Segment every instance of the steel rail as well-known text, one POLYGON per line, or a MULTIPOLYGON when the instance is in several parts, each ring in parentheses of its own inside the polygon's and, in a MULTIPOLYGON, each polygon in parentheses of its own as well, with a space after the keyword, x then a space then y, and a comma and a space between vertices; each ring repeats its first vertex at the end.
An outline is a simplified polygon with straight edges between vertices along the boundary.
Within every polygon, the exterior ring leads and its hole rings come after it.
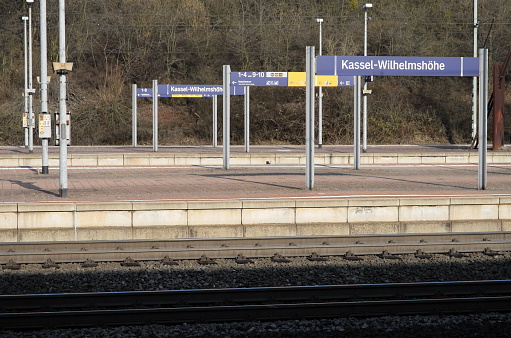
POLYGON ((72 262, 83 262, 88 259, 96 261, 122 261, 129 257, 135 260, 160 260, 167 256, 174 259, 197 259, 204 255, 213 258, 234 258, 239 254, 248 257, 270 257, 277 253, 286 256, 306 256, 314 252, 324 256, 339 256, 350 252, 356 255, 379 255, 385 250, 393 254, 412 254, 419 250, 429 253, 446 253, 452 250, 460 252, 481 252, 488 248, 495 251, 511 251, 511 232, 483 232, 479 233, 415 234, 328 236, 313 236, 245 238, 188 239, 149 240, 97 241, 5 243, 0 243, 0 263, 4 264, 11 260, 20 264, 43 263, 49 259, 57 263, 72 262))
POLYGON ((77 327, 101 325, 129 325, 153 323, 173 323, 219 321, 265 320, 354 316, 366 316, 443 313, 462 313, 488 311, 511 311, 511 280, 489 280, 479 281, 371 284, 339 285, 300 287, 284 287, 233 289, 173 290, 147 292, 129 292, 29 295, 0 296, 0 307, 3 311, 0 315, 0 326, 5 329, 57 327, 77 327))
POLYGON ((330 301, 337 300, 392 297, 432 297, 441 295, 456 296, 479 295, 511 295, 511 280, 480 280, 476 281, 458 281, 402 283, 361 284, 306 286, 272 287, 240 288, 206 289, 106 292, 4 295, 0 295, 0 308, 4 311, 51 309, 65 309, 92 307, 96 308, 130 306, 165 306, 219 304, 232 303, 241 304, 270 301, 274 303, 288 301, 296 302, 309 301, 330 301))

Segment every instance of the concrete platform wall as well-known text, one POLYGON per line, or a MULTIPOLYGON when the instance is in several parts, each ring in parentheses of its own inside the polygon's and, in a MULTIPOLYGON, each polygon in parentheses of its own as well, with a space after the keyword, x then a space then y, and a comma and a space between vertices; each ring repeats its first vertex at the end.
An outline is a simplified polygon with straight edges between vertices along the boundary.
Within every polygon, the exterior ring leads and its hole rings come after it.
POLYGON ((498 231, 511 231, 511 197, 480 197, 461 198, 422 198, 378 199, 272 200, 192 201, 123 202, 115 203, 17 203, 0 205, 0 241, 5 242, 142 239, 289 236, 371 234, 427 233, 498 231))
MULTIPOLYGON (((68 166, 166 166, 189 165, 223 165, 223 159, 221 154, 167 154, 163 153, 129 154, 116 153, 112 154, 69 154, 68 159, 68 166)), ((455 153, 431 152, 433 153, 367 153, 361 154, 361 164, 478 164, 478 156, 477 152, 455 153)), ((286 165, 302 165, 306 164, 305 154, 290 153, 264 154, 236 153, 231 155, 230 161, 231 165, 263 165, 267 164, 286 165)), ((21 154, 17 155, 0 155, 0 167, 29 167, 38 168, 41 164, 41 155, 29 154, 21 154)), ((354 163, 354 155, 347 153, 317 153, 315 157, 315 164, 338 165, 349 165, 354 163)), ((499 163, 511 163, 511 152, 491 152, 486 155, 488 164, 499 163)), ((58 166, 59 160, 57 155, 51 154, 49 160, 49 166, 58 166)))

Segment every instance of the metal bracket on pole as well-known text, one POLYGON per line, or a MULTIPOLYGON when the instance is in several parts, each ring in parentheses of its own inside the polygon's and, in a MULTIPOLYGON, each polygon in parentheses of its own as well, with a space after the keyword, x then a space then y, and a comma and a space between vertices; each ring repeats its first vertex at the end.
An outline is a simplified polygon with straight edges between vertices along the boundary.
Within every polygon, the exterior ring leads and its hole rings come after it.
POLYGON ((314 188, 314 107, 315 105, 314 98, 315 82, 314 84, 315 72, 314 66, 315 62, 315 46, 307 46, 306 49, 306 188, 310 190, 314 188))
POLYGON ((229 65, 224 65, 223 68, 223 132, 223 169, 229 169, 230 149, 230 75, 231 71, 229 65))

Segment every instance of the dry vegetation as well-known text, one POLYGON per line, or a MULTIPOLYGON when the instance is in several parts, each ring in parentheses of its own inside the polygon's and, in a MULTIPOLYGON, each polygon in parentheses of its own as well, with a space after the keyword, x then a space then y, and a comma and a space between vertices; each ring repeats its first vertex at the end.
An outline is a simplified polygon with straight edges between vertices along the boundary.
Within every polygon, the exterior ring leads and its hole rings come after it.
MULTIPOLYGON (((363 1, 351 0, 74 0, 66 2, 68 59, 74 62, 75 69, 68 77, 68 106, 73 115, 73 144, 131 144, 131 83, 148 88, 154 78, 161 84, 221 84, 222 65, 229 64, 233 71, 305 71, 305 46, 318 44, 318 26, 314 19, 323 16, 323 55, 363 55, 363 1)), ((472 78, 380 78, 370 84, 373 94, 369 99, 368 140, 369 144, 390 143, 454 143, 470 142, 472 78)), ((439 56, 473 56, 473 0, 375 0, 370 15, 368 45, 368 55, 439 56)), ((23 26, 20 18, 28 12, 22 1, 1 1, 0 6, 0 120, 0 145, 22 145, 21 113, 23 109, 23 26)), ((304 90, 299 88, 254 88, 251 92, 251 140, 255 143, 281 143, 300 144, 304 142, 305 117, 304 90)), ((160 99, 160 144, 207 144, 211 141, 212 99, 179 99, 160 99)), ((502 62, 511 46, 511 2, 507 0, 479 0, 479 46, 489 48, 491 61, 502 62)), ((323 104, 323 144, 350 144, 352 140, 352 90, 345 88, 325 88, 323 104)), ((48 1, 48 52, 50 61, 56 60, 58 51, 57 1, 48 1)), ((151 104, 149 100, 139 100, 139 144, 151 143, 151 104)), ((233 143, 241 143, 243 139, 243 100, 239 97, 232 97, 232 123, 233 143)), ((37 0, 34 9, 34 82, 39 70, 39 8, 37 0)), ((49 89, 51 111, 57 110, 57 82, 55 75, 49 89)), ((507 117, 505 142, 510 142, 511 126, 507 117)), ((36 93, 35 112, 40 112, 36 93)))

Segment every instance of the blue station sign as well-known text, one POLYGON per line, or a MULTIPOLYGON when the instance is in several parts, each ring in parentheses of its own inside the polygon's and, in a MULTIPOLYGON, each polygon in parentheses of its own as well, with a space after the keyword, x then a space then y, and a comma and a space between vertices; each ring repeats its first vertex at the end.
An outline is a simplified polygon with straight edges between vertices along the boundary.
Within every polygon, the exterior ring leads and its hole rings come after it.
MULTIPOLYGON (((212 97, 216 95, 223 95, 223 85, 164 85, 158 85, 158 97, 212 97)), ((137 88, 137 97, 153 97, 153 88, 137 88)), ((231 95, 244 95, 244 91, 242 87, 236 86, 231 86, 231 95)))
POLYGON ((288 86, 288 72, 231 72, 231 85, 234 86, 288 86))
POLYGON ((370 56, 318 56, 316 60, 316 74, 321 75, 340 75, 344 76, 348 75, 377 76, 471 76, 479 76, 479 58, 471 57, 409 57, 387 56, 372 57, 370 56))

